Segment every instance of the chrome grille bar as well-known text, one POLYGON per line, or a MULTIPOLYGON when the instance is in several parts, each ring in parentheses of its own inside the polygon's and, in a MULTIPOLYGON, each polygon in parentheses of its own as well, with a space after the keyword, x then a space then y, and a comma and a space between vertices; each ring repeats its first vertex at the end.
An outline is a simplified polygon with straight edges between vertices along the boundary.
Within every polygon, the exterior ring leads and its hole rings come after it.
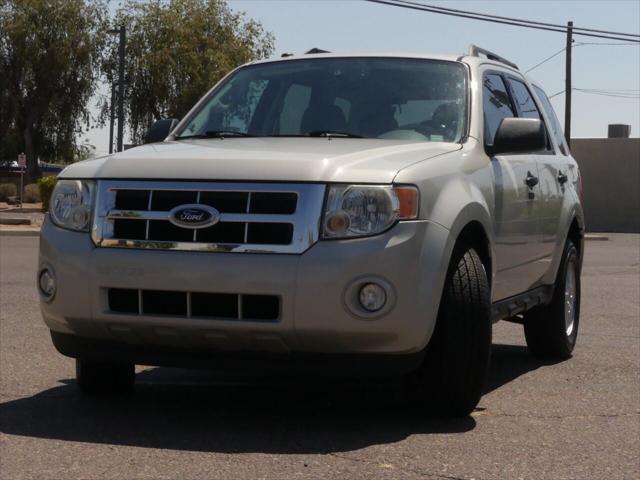
MULTIPOLYGON (((292 221, 293 215, 275 214, 240 214, 224 213, 220 215, 220 222, 231 222, 242 223, 246 222, 269 223, 287 223, 292 221)), ((106 219, 127 219, 150 220, 169 220, 169 211, 149 211, 117 210, 113 209, 109 213, 106 219)))

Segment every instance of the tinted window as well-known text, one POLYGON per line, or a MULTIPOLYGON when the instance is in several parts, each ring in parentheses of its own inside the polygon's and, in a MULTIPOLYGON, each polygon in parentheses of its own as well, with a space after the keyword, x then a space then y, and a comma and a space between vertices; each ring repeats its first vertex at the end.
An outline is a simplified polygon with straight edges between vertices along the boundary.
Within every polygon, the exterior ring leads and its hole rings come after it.
POLYGON ((483 101, 485 132, 485 143, 488 145, 493 145, 494 137, 502 119, 516 116, 504 83, 502 77, 496 74, 488 74, 484 77, 483 86, 483 101))
POLYGON ((396 58, 342 58, 312 59, 303 59, 257 64, 241 68, 235 73, 207 99, 178 136, 206 135, 208 131, 231 130, 255 136, 308 135, 319 135, 325 132, 340 132, 368 138, 458 142, 464 134, 466 114, 466 70, 460 63, 452 62, 396 58))
POLYGON ((529 118, 542 119, 536 105, 527 87, 523 82, 510 78, 508 79, 512 89, 513 98, 517 106, 519 112, 519 116, 529 118))
POLYGON ((540 100, 549 120, 552 132, 561 151, 564 155, 568 155, 568 150, 565 137, 556 114, 549 99, 545 93, 541 88, 534 86, 537 95, 540 100))

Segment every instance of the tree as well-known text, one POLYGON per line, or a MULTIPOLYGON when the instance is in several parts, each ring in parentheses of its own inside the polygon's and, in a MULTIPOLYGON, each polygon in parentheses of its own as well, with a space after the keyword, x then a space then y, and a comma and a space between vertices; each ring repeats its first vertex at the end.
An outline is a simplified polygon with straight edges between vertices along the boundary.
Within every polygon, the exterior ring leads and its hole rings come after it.
POLYGON ((76 142, 78 135, 89 121, 88 103, 100 78, 100 67, 106 40, 107 7, 103 0, 0 0, 0 98, 0 159, 13 159, 21 150, 27 154, 27 183, 33 182, 37 175, 37 159, 71 161, 81 149, 76 142))
MULTIPOLYGON (((273 50, 273 36, 265 31, 260 23, 246 18, 244 14, 232 11, 223 0, 175 0, 165 1, 156 0, 146 3, 128 2, 116 13, 116 26, 125 25, 127 33, 125 106, 128 123, 133 141, 137 143, 141 141, 147 128, 154 120, 165 117, 182 118, 198 99, 229 71, 241 64, 269 56, 273 50)), ((117 42, 115 41, 103 68, 110 83, 117 79, 117 42)), ((107 106, 105 102, 101 119, 106 120, 107 106)))

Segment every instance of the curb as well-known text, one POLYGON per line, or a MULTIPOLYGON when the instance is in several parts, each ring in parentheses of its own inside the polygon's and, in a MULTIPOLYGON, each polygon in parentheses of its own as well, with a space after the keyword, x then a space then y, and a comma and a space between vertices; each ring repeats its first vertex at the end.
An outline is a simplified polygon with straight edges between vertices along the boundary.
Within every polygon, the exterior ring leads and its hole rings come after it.
POLYGON ((0 229, 0 237, 6 236, 17 237, 38 237, 40 234, 40 230, 12 229, 0 229))
POLYGON ((605 235, 597 234, 585 234, 585 241, 608 241, 609 237, 605 235))
POLYGON ((31 225, 31 221, 30 219, 22 218, 12 218, 0 217, 0 225, 9 225, 13 226, 22 225, 31 225))

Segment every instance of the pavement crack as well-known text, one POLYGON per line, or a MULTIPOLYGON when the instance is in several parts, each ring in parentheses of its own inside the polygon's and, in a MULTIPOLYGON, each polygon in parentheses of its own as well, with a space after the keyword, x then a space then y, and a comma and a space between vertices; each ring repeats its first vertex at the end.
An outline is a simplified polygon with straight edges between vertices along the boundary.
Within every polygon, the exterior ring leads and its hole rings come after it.
POLYGON ((639 411, 634 413, 604 414, 571 415, 537 415, 525 414, 503 413, 497 413, 493 414, 489 413, 485 413, 486 416, 503 417, 528 418, 541 419, 577 419, 600 418, 606 418, 627 417, 640 416, 639 411))

